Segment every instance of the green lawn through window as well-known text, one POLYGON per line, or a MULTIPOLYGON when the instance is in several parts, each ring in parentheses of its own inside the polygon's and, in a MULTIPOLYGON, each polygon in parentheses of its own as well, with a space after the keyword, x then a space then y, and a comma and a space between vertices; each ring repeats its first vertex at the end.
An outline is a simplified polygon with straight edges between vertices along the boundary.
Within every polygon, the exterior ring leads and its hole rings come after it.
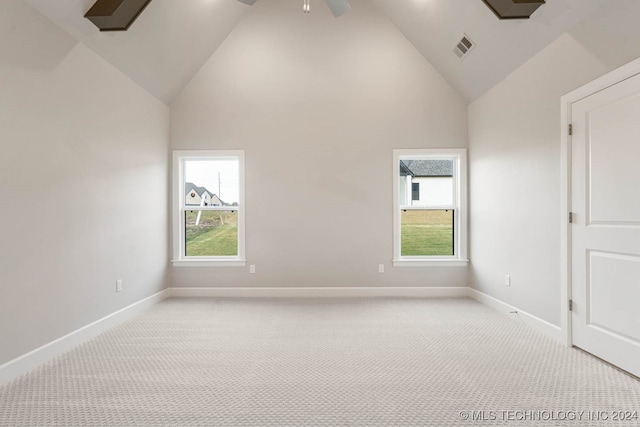
POLYGON ((401 210, 401 256, 449 256, 454 255, 453 250, 453 210, 401 210))
POLYGON ((196 220, 198 211, 186 211, 186 256, 238 256, 238 218, 237 211, 202 211, 199 223, 196 226, 196 220))

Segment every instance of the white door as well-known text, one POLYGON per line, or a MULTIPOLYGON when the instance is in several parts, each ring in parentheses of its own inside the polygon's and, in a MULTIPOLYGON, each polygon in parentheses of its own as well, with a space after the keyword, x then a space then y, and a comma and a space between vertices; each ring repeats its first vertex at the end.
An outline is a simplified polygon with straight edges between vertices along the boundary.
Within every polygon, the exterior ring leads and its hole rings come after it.
POLYGON ((640 75, 636 75, 573 103, 571 107, 572 138, 571 207, 574 217, 571 227, 571 288, 573 304, 572 319, 572 344, 640 377, 640 75))

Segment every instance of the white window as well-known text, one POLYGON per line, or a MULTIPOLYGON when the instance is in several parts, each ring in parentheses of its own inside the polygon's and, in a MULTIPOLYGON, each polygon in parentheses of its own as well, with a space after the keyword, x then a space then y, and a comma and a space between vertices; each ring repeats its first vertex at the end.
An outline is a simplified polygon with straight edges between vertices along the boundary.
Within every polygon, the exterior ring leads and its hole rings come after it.
POLYGON ((467 266, 467 192, 466 149, 399 149, 393 151, 394 227, 394 266, 467 266))
POLYGON ((246 262, 244 248, 244 151, 173 151, 173 266, 244 266, 246 262))

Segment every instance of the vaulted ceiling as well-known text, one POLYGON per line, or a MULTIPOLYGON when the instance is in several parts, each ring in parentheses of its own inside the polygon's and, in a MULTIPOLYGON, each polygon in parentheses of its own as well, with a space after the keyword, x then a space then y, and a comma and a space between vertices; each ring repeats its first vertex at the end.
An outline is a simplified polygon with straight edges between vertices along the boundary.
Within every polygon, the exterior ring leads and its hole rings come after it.
MULTIPOLYGON (((560 35, 581 21, 599 7, 605 4, 607 0, 548 0, 527 20, 499 20, 481 0, 350 0, 352 11, 335 19, 322 0, 311 0, 312 12, 313 19, 338 20, 326 26, 329 32, 333 25, 362 25, 362 20, 352 18, 358 14, 383 14, 449 83, 470 102, 476 99, 560 35), (452 51, 462 35, 466 35, 477 45, 462 61, 452 51)), ((153 0, 127 32, 101 32, 83 16, 96 0, 24 0, 166 104, 170 104, 240 22, 250 14, 273 7, 275 3, 291 3, 291 8, 299 8, 302 16, 302 0, 260 0, 252 7, 235 0, 153 0)))

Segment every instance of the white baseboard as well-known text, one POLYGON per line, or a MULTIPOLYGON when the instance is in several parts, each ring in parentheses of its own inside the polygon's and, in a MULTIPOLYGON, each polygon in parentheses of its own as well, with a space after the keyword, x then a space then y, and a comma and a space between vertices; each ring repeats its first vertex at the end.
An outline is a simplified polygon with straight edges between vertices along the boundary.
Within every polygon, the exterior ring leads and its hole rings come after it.
POLYGON ((130 305, 70 333, 6 363, 0 366, 0 385, 7 383, 12 380, 49 361, 67 351, 95 337, 110 328, 132 317, 169 296, 170 292, 166 289, 130 305))
POLYGON ((281 298, 300 297, 433 297, 449 297, 454 298, 467 297, 469 288, 465 287, 295 287, 287 288, 283 287, 271 288, 246 287, 242 288, 193 288, 173 287, 169 288, 170 296, 177 297, 271 297, 281 298))
POLYGON ((464 298, 468 297, 504 313, 517 312, 518 318, 534 329, 562 343, 562 335, 559 327, 486 294, 468 287, 344 287, 308 288, 302 287, 292 288, 203 288, 172 287, 164 290, 115 312, 0 366, 0 386, 53 359, 63 353, 95 337, 110 328, 132 317, 168 297, 276 297, 280 298, 299 297, 386 297, 464 298))
POLYGON ((468 296, 477 301, 504 313, 510 313, 516 316, 526 324, 532 328, 545 335, 560 342, 563 342, 561 328, 535 316, 488 295, 484 293, 468 287, 468 296))

